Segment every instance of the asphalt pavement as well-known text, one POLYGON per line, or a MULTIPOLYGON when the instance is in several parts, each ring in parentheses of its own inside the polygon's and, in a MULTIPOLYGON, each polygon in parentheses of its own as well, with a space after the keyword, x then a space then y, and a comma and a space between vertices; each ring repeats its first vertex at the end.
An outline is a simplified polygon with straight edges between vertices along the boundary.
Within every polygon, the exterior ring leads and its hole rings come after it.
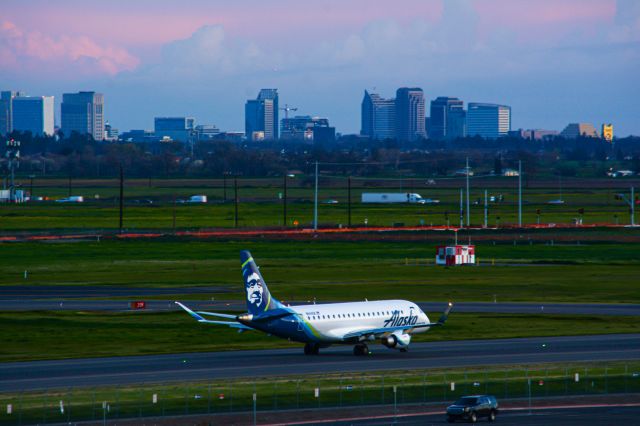
MULTIPOLYGON (((560 425, 565 426, 585 426, 638 425, 638 419, 640 415, 640 406, 601 406, 599 407, 582 407, 534 409, 530 412, 526 409, 507 411, 500 413, 496 422, 501 425, 534 426, 560 425)), ((419 425, 424 426, 449 424, 442 413, 405 415, 397 417, 392 415, 378 416, 378 418, 342 421, 291 423, 287 426, 303 425, 310 426, 328 425, 335 426, 359 425, 366 426, 397 424, 395 425, 419 425)), ((487 422, 483 419, 479 419, 483 423, 487 422)))
POLYGON ((614 361, 640 358, 640 334, 622 334, 516 339, 449 341, 412 344, 407 354, 385 348, 378 344, 369 346, 373 354, 366 357, 353 356, 351 346, 337 346, 321 350, 319 356, 304 356, 301 344, 289 349, 271 350, 215 352, 121 357, 4 363, 0 364, 0 392, 71 387, 134 384, 236 378, 252 378, 276 376, 375 371, 397 369, 414 369, 543 363, 547 362, 614 361))
MULTIPOLYGON (((172 295, 178 294, 188 296, 180 299, 193 308, 199 310, 246 311, 245 301, 239 300, 216 300, 214 295, 234 291, 229 287, 222 286, 212 287, 186 287, 182 288, 160 287, 90 286, 65 285, 48 286, 13 285, 0 287, 0 311, 66 310, 73 311, 130 311, 132 301, 145 301, 147 310, 156 311, 170 311, 180 309, 173 303, 175 299, 172 295), (188 300, 189 295, 197 295, 201 300, 188 300), (210 296, 208 300, 203 300, 202 295, 210 296), (168 296, 162 299, 156 299, 160 296, 168 296), (120 300, 108 300, 116 297, 120 300), (144 299, 151 296, 154 299, 144 299)), ((557 303, 531 302, 455 302, 455 312, 468 313, 542 314, 613 315, 640 316, 640 304, 557 303)), ((437 316, 446 306, 446 302, 416 302, 424 311, 437 316)), ((293 305, 310 303, 306 301, 293 301, 293 305)))

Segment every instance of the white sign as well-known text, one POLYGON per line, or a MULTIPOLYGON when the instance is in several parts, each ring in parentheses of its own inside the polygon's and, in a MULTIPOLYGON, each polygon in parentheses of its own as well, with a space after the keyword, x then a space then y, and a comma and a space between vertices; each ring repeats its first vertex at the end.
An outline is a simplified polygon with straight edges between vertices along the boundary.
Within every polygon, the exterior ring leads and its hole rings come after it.
POLYGON ((255 402, 257 399, 257 394, 255 393, 253 393, 253 401, 255 402))
POLYGON ((152 403, 155 404, 156 404, 158 400, 157 395, 155 392, 152 396, 152 403))
POLYGON ((64 414, 64 404, 62 400, 60 400, 59 403, 60 413, 63 414, 64 414))
POLYGON ((12 414, 12 404, 7 404, 7 414, 12 414))
POLYGON ((317 398, 319 398, 320 389, 319 388, 315 388, 315 391, 314 396, 317 398))
POLYGON ((579 382, 579 373, 575 373, 575 379, 574 377, 575 382, 579 382))
POLYGON ((455 391, 455 382, 451 382, 450 387, 451 391, 455 391))
POLYGON ((105 401, 103 401, 102 406, 103 410, 107 408, 107 402, 105 401))

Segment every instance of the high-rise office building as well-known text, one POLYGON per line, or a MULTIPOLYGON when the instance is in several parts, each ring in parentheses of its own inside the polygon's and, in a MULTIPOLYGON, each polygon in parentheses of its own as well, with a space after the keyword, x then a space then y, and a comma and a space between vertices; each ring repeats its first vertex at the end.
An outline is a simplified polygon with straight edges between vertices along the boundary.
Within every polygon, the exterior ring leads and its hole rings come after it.
POLYGON ((425 103, 422 89, 418 88, 399 88, 396 93, 395 108, 396 118, 395 123, 397 139, 401 141, 413 141, 426 137, 425 126, 425 103))
POLYGON ((15 97, 24 96, 24 94, 19 92, 11 91, 2 91, 0 94, 0 136, 10 134, 13 130, 12 124, 13 120, 13 115, 12 111, 13 100, 15 97))
POLYGON ((429 138, 434 139, 453 139, 457 137, 464 137, 465 131, 465 123, 464 102, 457 98, 449 97, 439 97, 431 101, 430 108, 430 125, 429 138))
POLYGON ((190 141, 195 132, 195 119, 192 117, 154 117, 154 133, 157 138, 162 139, 172 139, 170 140, 185 142, 190 141))
POLYGON ((19 96, 12 99, 12 126, 13 130, 24 132, 28 131, 35 135, 41 136, 44 135, 50 136, 54 134, 54 100, 53 96, 43 96, 35 97, 19 96))
POLYGON ((395 107, 395 99, 384 99, 379 94, 371 93, 365 90, 364 96, 361 107, 361 135, 380 140, 395 137, 395 124, 396 116, 395 107))
POLYGON ((255 100, 248 100, 245 105, 245 134, 248 140, 274 140, 278 139, 278 114, 279 110, 277 89, 262 89, 255 100))
POLYGON ((93 139, 99 141, 104 139, 104 98, 103 94, 94 92, 79 92, 77 93, 69 93, 63 94, 63 99, 61 107, 61 128, 64 135, 68 137, 74 131, 80 134, 91 135, 93 139))
POLYGON ((479 136, 486 139, 496 139, 503 136, 506 136, 511 129, 511 109, 509 106, 484 103, 469 103, 468 106, 466 121, 467 125, 467 134, 470 136, 479 136))
POLYGON ((314 117, 308 116, 298 116, 281 119, 281 139, 285 140, 300 141, 318 143, 329 143, 335 141, 335 127, 330 126, 328 118, 314 117))
POLYGON ((603 123, 601 129, 601 134, 603 139, 608 142, 613 142, 614 134, 613 124, 610 123, 608 124, 603 123))

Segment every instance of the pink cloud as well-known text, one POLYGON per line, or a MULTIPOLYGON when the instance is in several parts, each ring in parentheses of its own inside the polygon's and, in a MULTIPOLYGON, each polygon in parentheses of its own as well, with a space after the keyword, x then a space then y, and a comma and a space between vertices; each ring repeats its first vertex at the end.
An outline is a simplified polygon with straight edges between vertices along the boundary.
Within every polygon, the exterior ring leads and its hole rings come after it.
POLYGON ((616 12, 616 0, 538 0, 534 2, 526 0, 495 0, 491 1, 475 1, 473 6, 478 18, 478 34, 482 39, 500 27, 506 29, 516 34, 518 40, 530 42, 545 40, 556 41, 579 28, 588 33, 595 33, 599 27, 613 22, 616 12))
POLYGON ((63 35, 56 37, 43 34, 37 31, 24 31, 13 23, 9 21, 1 21, 0 26, 0 65, 3 69, 20 73, 36 71, 40 72, 44 69, 58 71, 64 70, 79 74, 95 73, 113 75, 125 70, 133 70, 138 66, 139 60, 123 48, 99 44, 87 36, 73 36, 63 35))

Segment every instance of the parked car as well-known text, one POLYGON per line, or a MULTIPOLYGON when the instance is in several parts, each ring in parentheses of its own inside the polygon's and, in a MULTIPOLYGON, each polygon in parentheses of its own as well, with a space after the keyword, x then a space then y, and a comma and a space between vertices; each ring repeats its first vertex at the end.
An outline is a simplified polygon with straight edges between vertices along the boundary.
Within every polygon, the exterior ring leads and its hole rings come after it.
POLYGON ((485 417, 490 421, 495 421, 498 411, 498 403, 495 397, 490 395, 476 395, 472 396, 464 396, 458 399, 454 404, 447 407, 447 421, 451 423, 457 420, 467 420, 475 423, 480 417, 485 417))

